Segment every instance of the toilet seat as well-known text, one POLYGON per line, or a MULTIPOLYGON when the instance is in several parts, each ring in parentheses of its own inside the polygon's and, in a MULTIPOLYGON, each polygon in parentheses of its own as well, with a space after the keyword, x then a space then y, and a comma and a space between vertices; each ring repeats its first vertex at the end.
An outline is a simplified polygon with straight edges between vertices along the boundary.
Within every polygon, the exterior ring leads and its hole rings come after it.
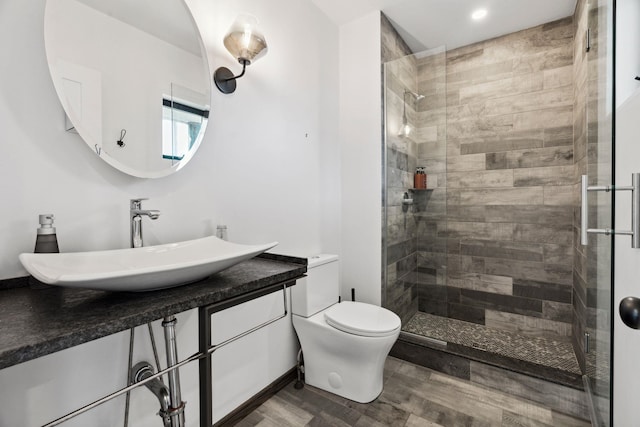
POLYGON ((400 318, 394 313, 384 308, 366 303, 354 302, 345 301, 334 305, 324 311, 325 320, 329 325, 337 329, 350 334, 368 337, 382 337, 394 334, 401 326, 400 318))

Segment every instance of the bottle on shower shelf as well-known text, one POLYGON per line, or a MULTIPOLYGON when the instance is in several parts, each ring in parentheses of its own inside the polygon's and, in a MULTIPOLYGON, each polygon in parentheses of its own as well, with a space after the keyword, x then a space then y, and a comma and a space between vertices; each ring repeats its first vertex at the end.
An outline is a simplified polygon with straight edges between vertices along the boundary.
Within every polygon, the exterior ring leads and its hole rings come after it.
POLYGON ((427 187, 427 176, 424 167, 417 167, 414 176, 414 188, 417 189, 426 189, 427 187))

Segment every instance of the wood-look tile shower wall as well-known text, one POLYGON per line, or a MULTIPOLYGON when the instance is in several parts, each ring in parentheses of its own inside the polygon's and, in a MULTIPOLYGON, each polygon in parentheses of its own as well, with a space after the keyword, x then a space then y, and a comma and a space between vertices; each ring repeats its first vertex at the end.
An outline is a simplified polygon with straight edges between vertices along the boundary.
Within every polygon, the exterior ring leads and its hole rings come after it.
MULTIPOLYGON (((502 329, 538 336, 569 339, 572 327, 573 216, 576 203, 573 130, 574 122, 574 22, 572 17, 446 52, 446 103, 430 103, 430 96, 419 103, 418 124, 421 128, 418 144, 418 165, 426 165, 428 174, 438 174, 438 186, 447 188, 439 194, 433 192, 418 220, 418 286, 420 310, 502 329), (446 140, 446 174, 441 157, 428 154, 438 152, 446 140), (446 280, 441 279, 442 251, 446 251, 446 280), (429 217, 428 212, 441 212, 446 197, 446 217, 429 217), (446 124, 439 119, 446 113, 446 124)), ((428 94, 445 85, 432 79, 441 75, 431 56, 418 62, 418 92, 428 94)))

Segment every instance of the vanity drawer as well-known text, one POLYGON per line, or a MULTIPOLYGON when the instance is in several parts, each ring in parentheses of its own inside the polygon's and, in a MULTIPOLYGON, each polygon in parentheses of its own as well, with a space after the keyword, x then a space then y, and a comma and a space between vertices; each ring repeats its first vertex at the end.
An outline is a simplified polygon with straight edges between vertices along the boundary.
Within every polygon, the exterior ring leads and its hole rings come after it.
POLYGON ((262 291, 201 309, 201 352, 212 346, 221 345, 213 351, 209 359, 202 359, 200 367, 201 379, 201 426, 211 426, 218 422, 241 406, 290 370, 295 367, 298 344, 291 320, 290 301, 292 282, 271 287, 262 291), (253 331, 237 338, 248 331, 253 331))
MULTIPOLYGON (((213 312, 210 317, 211 339, 211 345, 218 345, 230 339, 278 317, 283 315, 285 311, 283 292, 282 285, 270 293, 262 296, 216 312, 213 312)), ((285 310, 289 312, 289 306, 285 310)))

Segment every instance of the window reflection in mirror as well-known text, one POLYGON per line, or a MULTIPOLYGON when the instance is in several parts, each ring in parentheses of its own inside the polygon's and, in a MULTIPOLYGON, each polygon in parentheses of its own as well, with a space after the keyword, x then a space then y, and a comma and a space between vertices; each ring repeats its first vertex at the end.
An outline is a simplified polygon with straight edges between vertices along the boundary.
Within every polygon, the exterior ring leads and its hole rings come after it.
POLYGON ((165 98, 163 101, 163 111, 162 152, 163 159, 174 160, 182 160, 187 153, 191 150, 198 140, 202 126, 206 126, 209 112, 201 107, 191 106, 183 102, 173 101, 165 98))

